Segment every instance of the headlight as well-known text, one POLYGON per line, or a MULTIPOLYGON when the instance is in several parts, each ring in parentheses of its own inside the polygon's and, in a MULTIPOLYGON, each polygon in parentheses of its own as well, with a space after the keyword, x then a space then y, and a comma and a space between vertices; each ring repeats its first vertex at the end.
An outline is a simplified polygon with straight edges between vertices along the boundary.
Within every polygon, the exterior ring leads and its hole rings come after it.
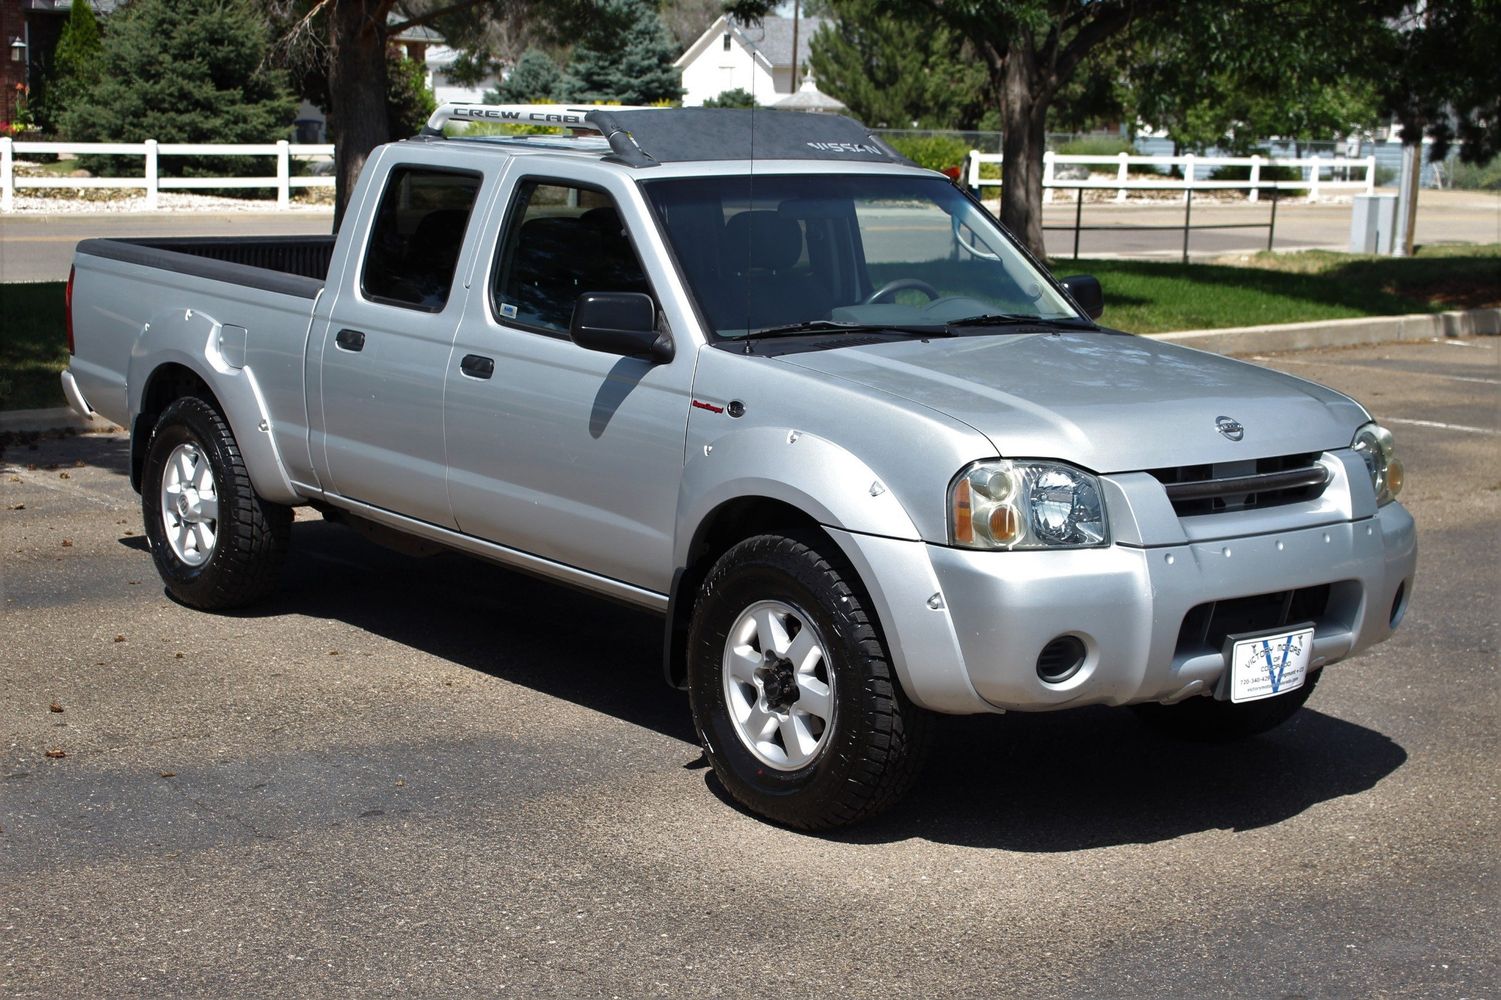
POLYGON ((1388 430, 1374 422, 1362 426, 1357 432, 1351 446, 1363 459, 1369 473, 1379 506, 1391 502, 1400 492, 1403 486, 1405 471, 1402 463, 1396 456, 1393 436, 1388 430))
POLYGON ((979 549, 1025 549, 1090 547, 1108 544, 1108 532, 1098 480, 1086 472, 1060 463, 997 461, 978 462, 960 473, 949 489, 949 532, 952 545, 979 549))

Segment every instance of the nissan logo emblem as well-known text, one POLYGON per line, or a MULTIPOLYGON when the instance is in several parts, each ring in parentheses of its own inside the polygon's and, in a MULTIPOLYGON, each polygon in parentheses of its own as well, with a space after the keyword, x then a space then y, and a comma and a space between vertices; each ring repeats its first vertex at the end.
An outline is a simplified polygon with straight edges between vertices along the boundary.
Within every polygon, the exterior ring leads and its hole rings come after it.
POLYGON ((1244 428, 1239 422, 1227 416, 1218 416, 1215 421, 1217 429, 1221 435, 1232 441, 1240 441, 1244 433, 1244 428))

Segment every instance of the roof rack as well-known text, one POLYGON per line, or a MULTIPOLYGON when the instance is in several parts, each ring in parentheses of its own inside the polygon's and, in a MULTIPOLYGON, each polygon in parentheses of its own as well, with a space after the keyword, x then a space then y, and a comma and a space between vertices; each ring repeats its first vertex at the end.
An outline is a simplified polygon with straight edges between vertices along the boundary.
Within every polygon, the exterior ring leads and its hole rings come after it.
POLYGON ((598 131, 598 127, 586 123, 585 119, 590 113, 601 110, 653 110, 648 108, 617 106, 534 104, 512 105, 494 105, 474 103, 452 102, 438 106, 418 135, 430 137, 441 136, 445 125, 451 122, 471 122, 522 125, 537 125, 580 130, 598 131))
POLYGON ((662 108, 613 106, 497 105, 450 103, 437 109, 419 134, 423 137, 442 137, 444 125, 453 122, 485 122, 522 125, 544 125, 603 135, 611 150, 608 160, 639 168, 653 167, 665 162, 754 159, 830 160, 914 165, 858 121, 839 115, 756 109, 662 108))

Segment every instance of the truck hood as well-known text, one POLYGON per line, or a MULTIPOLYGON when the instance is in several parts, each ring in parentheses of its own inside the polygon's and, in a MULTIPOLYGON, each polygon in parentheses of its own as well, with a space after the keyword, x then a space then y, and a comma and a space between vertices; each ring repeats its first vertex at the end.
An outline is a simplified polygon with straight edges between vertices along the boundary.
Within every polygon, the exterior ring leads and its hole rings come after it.
POLYGON ((987 435, 1001 457, 1060 459, 1102 474, 1328 450, 1348 446, 1357 427, 1369 418, 1361 406, 1342 394, 1304 380, 1212 354, 1125 334, 1069 331, 937 338, 780 355, 781 361, 898 396, 948 414, 987 435), (1243 427, 1242 440, 1234 441, 1220 431, 1217 420, 1226 416, 1243 427))

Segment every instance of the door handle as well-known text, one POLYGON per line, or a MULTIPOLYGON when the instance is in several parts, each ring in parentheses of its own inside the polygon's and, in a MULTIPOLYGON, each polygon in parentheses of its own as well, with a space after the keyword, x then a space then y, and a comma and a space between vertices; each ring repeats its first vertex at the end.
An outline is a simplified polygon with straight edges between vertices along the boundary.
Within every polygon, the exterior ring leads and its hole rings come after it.
POLYGON ((347 328, 339 331, 335 338, 335 342, 338 347, 347 351, 358 352, 363 349, 365 342, 365 333, 347 328))
POLYGON ((464 374, 477 379, 489 379, 494 373, 494 359, 487 357, 470 354, 463 358, 460 365, 461 370, 464 374))

